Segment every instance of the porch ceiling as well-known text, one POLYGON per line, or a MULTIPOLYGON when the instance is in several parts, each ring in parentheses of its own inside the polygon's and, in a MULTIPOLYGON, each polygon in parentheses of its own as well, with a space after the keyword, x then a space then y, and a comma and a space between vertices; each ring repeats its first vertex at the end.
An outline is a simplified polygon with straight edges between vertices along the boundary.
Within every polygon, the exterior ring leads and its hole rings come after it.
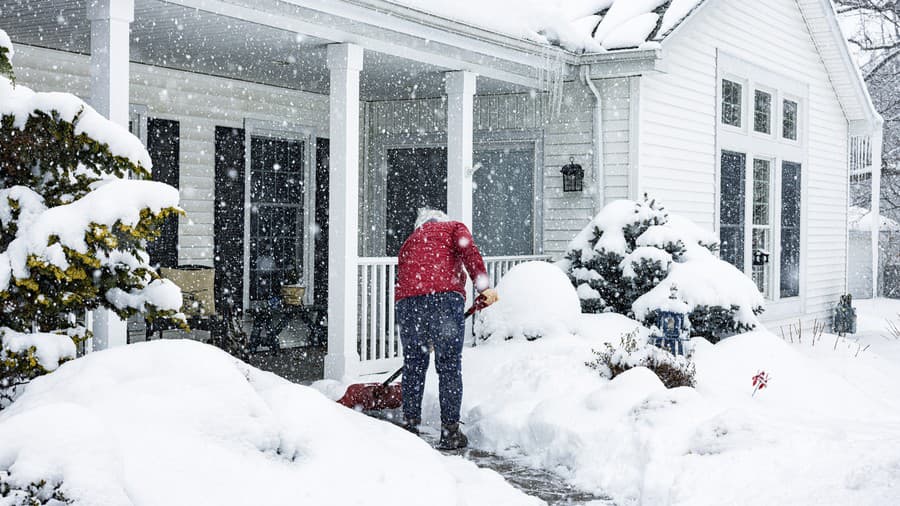
MULTIPOLYGON (((325 60, 327 40, 158 0, 135 0, 135 19, 132 26, 131 59, 135 62, 326 94, 330 84, 325 60)), ((0 28, 6 30, 14 42, 84 54, 90 53, 90 23, 86 17, 86 0, 0 0, 0 28)), ((367 51, 361 79, 361 99, 378 100, 437 97, 444 93, 443 74, 447 69, 387 54, 367 51)), ((482 77, 478 83, 479 94, 500 94, 526 91, 525 87, 482 77)))

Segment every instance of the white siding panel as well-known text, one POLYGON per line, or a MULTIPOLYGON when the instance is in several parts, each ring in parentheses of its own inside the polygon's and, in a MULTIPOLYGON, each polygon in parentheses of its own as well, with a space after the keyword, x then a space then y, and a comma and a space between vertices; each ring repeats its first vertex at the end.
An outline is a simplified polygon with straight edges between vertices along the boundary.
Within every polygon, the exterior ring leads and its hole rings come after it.
MULTIPOLYGON (((328 136, 328 96, 143 65, 131 64, 131 103, 147 106, 149 116, 180 121, 180 179, 181 205, 188 214, 181 218, 179 229, 179 263, 213 264, 214 132, 216 126, 242 127, 244 119, 249 117, 269 121, 289 121, 313 127, 320 136, 328 136)), ((85 99, 90 99, 88 56, 18 45, 16 49, 15 68, 18 82, 39 91, 69 91, 85 99)))
POLYGON ((671 211, 684 214, 710 230, 716 227, 716 67, 718 50, 809 86, 809 109, 803 129, 808 136, 808 154, 802 175, 807 191, 804 204, 807 220, 804 226, 807 242, 801 258, 805 265, 805 313, 809 319, 825 319, 840 294, 846 290, 847 120, 796 2, 779 0, 724 0, 705 6, 685 28, 666 42, 664 60, 665 72, 641 78, 640 129, 639 142, 640 190, 649 192, 662 200, 671 211))

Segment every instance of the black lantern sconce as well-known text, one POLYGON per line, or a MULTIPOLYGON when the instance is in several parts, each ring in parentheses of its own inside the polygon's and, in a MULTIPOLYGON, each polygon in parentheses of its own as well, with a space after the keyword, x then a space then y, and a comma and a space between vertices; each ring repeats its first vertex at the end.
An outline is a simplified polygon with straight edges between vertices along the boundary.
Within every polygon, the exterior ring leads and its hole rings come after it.
POLYGON ((770 254, 764 250, 756 249, 753 252, 753 266, 761 266, 765 265, 769 263, 770 254))
POLYGON ((570 157, 570 162, 561 169, 561 172, 563 176, 563 188, 564 192, 578 192, 583 191, 584 170, 581 165, 575 163, 574 157, 570 157))

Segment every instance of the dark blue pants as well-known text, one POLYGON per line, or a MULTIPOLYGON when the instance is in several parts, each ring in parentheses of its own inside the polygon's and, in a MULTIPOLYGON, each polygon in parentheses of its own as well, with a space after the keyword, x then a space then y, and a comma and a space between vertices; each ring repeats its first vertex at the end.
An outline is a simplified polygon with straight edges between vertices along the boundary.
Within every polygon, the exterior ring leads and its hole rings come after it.
POLYGON ((439 393, 442 424, 451 424, 459 422, 462 393, 461 356, 465 331, 464 316, 464 299, 461 294, 450 292, 405 298, 397 302, 396 313, 404 355, 404 367, 402 384, 403 412, 406 419, 420 419, 421 407, 426 374, 429 364, 429 345, 434 346, 436 368, 439 379, 439 393))

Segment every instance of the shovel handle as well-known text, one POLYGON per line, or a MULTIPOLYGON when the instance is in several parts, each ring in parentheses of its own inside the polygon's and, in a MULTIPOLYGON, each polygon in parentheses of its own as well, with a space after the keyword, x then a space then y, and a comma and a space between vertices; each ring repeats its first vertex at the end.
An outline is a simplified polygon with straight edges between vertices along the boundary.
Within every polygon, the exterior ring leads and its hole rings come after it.
MULTIPOLYGON (((479 296, 470 308, 467 309, 464 315, 464 318, 468 318, 472 316, 476 312, 484 307, 482 304, 482 297, 484 296, 479 296)), ((395 380, 402 374, 403 368, 402 366, 385 380, 382 384, 383 387, 386 387, 395 380)))

